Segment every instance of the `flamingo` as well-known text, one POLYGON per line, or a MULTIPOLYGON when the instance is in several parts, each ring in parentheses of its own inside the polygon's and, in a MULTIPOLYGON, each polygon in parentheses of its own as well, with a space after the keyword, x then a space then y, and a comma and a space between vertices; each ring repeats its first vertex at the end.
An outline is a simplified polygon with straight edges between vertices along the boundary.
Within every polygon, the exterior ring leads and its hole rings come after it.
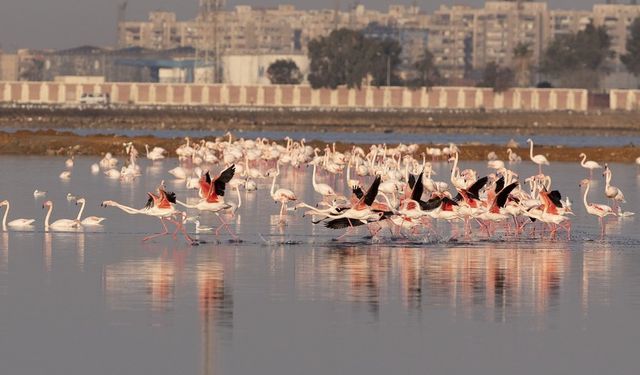
POLYGON ((73 168, 74 164, 74 158, 72 155, 72 157, 66 160, 65 163, 66 168, 69 169, 73 168))
POLYGON ((47 193, 46 191, 40 191, 36 189, 33 193, 34 198, 38 199, 39 198, 45 197, 47 193))
POLYGON ((316 171, 317 165, 315 164, 314 163, 313 168, 312 183, 314 190, 318 193, 323 196, 323 199, 327 199, 326 198, 331 196, 335 196, 335 191, 327 184, 321 183, 317 183, 316 180, 316 171))
POLYGON ((10 208, 10 204, 8 200, 3 200, 5 201, 0 202, 0 206, 7 206, 4 214, 2 223, 4 232, 5 230, 6 232, 8 227, 13 229, 24 228, 30 228, 35 221, 35 219, 25 219, 21 218, 19 219, 15 219, 7 223, 7 219, 10 208))
POLYGON ((82 214, 85 208, 86 201, 85 198, 80 198, 76 200, 76 205, 81 203, 81 207, 79 212, 78 213, 76 220, 80 222, 82 226, 100 226, 101 224, 105 219, 104 217, 91 216, 84 218, 86 219, 81 219, 82 214))
POLYGON ((271 187, 270 194, 273 200, 277 203, 281 203, 280 216, 279 220, 280 224, 285 224, 286 222, 284 219, 284 214, 286 210, 286 206, 288 202, 298 200, 294 192, 288 189, 283 188, 275 189, 276 178, 279 176, 279 164, 277 161, 277 172, 273 176, 272 186, 271 187))
POLYGON ((533 151, 533 149, 534 145, 532 140, 531 139, 527 139, 527 141, 530 145, 530 157, 531 161, 538 165, 539 169, 539 174, 542 174, 542 165, 550 165, 547 159, 544 155, 539 154, 534 156, 533 151))
POLYGON ((148 144, 145 144, 146 153, 148 159, 154 161, 161 160, 165 158, 164 154, 166 153, 166 149, 159 147, 154 147, 150 152, 148 144))
POLYGON ((586 161, 587 157, 585 153, 582 153, 578 156, 583 159, 582 160, 580 164, 584 168, 589 170, 589 178, 592 179, 593 177, 593 170, 596 169, 601 169, 602 167, 601 165, 594 161, 588 160, 590 161, 586 161))
POLYGON ((147 203, 142 209, 138 209, 127 206, 111 200, 103 201, 101 206, 106 207, 114 207, 119 209, 128 214, 134 215, 139 214, 155 217, 159 219, 163 227, 163 232, 145 237, 142 241, 145 242, 151 239, 170 234, 164 221, 167 221, 176 225, 176 232, 174 232, 174 239, 178 229, 182 232, 187 243, 191 245, 196 245, 199 243, 193 240, 186 232, 183 224, 185 214, 175 208, 176 198, 175 193, 165 191, 162 185, 158 189, 158 194, 154 194, 150 192, 147 193, 148 197, 147 203), (180 220, 175 220, 176 216, 180 216, 180 220))
POLYGON ((62 171, 64 172, 60 173, 59 178, 63 180, 67 180, 71 178, 71 172, 69 171, 62 171))
POLYGON ((92 174, 98 174, 100 171, 100 167, 98 163, 93 163, 90 168, 92 174))
POLYGON ((49 200, 43 203, 43 208, 48 207, 48 211, 45 220, 45 230, 49 230, 50 228, 56 230, 63 230, 76 229, 80 228, 81 224, 78 220, 66 219, 60 219, 50 224, 49 221, 52 213, 53 207, 53 202, 49 200))
POLYGON ((233 164, 218 175, 215 179, 211 179, 210 175, 208 171, 204 173, 200 180, 200 186, 199 193, 200 199, 197 204, 193 205, 178 201, 176 202, 185 207, 214 213, 220 220, 223 225, 216 230, 216 236, 223 226, 233 238, 238 238, 231 230, 226 222, 218 213, 218 212, 232 208, 232 206, 224 201, 225 187, 232 179, 235 173, 235 167, 233 164))
POLYGON ((612 200, 613 204, 613 208, 619 215, 624 216, 629 216, 634 214, 631 212, 627 212, 621 213, 619 203, 626 203, 626 201, 623 192, 618 188, 610 184, 612 177, 612 172, 606 163, 605 165, 605 170, 603 174, 605 177, 605 194, 608 198, 612 200))
POLYGON ((583 202, 586 209, 589 214, 593 215, 598 217, 601 227, 601 233, 603 237, 605 233, 605 229, 604 218, 610 215, 616 215, 612 208, 610 206, 601 204, 589 203, 587 200, 588 193, 590 188, 590 180, 585 179, 581 181, 580 187, 585 187, 583 198, 583 202))

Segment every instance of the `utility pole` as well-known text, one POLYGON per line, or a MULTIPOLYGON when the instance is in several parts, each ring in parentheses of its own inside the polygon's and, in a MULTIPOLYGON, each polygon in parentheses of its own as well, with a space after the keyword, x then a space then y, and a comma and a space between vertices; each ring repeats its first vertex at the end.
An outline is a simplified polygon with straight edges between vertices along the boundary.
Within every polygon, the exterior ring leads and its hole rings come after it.
POLYGON ((390 68, 391 70, 390 60, 391 56, 389 55, 387 55, 387 86, 390 86, 391 73, 390 68))
POLYGON ((121 39, 122 30, 123 24, 126 20, 126 9, 129 1, 124 1, 117 4, 117 26, 116 45, 121 48, 125 46, 126 41, 121 39))
POLYGON ((205 68, 205 73, 200 80, 204 83, 217 83, 221 81, 220 49, 218 32, 219 20, 219 13, 224 5, 225 0, 200 0, 200 6, 198 20, 196 46, 194 65, 194 82, 197 68, 205 68))

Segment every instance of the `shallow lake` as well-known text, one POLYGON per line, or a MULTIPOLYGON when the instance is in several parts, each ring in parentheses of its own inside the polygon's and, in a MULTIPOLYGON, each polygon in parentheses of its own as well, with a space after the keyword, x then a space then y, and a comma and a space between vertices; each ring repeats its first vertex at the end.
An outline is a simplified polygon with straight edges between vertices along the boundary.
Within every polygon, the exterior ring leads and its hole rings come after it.
MULTIPOLYGON (((571 240, 501 238, 449 241, 449 227, 439 226, 437 236, 408 240, 385 237, 374 244, 363 231, 342 241, 332 240, 341 234, 313 224, 298 211, 288 212, 288 226, 278 226, 278 207, 269 196, 270 179, 260 182, 258 192, 241 192, 243 203, 231 225, 243 242, 231 243, 228 236, 197 235, 207 242, 193 248, 167 237, 142 245, 141 237, 160 230, 159 221, 98 206, 107 199, 142 208, 150 191, 164 178, 181 200, 197 196, 165 173, 177 163, 172 159, 160 163, 142 162, 142 177, 125 184, 88 171, 95 158, 77 158, 70 181, 57 178, 64 167, 64 158, 0 157, 0 198, 12 201, 10 217, 38 218, 35 232, 0 232, 0 374, 425 374, 637 374, 640 367, 638 352, 640 333, 640 233, 636 218, 607 219, 607 238, 600 240, 597 219, 585 213, 579 181, 587 174, 577 163, 554 163, 544 170, 553 177, 553 186, 572 199, 575 215, 571 240), (86 214, 107 217, 103 229, 69 233, 43 232, 43 199, 33 198, 33 189, 45 190, 54 204, 53 219, 75 217, 78 207, 65 198, 67 193, 87 197, 86 214)), ((640 178, 633 164, 612 164, 614 184, 626 193, 625 211, 640 212, 640 178)), ((293 190, 308 203, 319 200, 310 184, 310 169, 284 171, 277 183, 293 190)), ((602 174, 597 173, 588 200, 605 204, 602 174)), ((529 162, 514 167, 523 180, 537 169, 529 162)), ((438 179, 448 181, 449 164, 437 163, 438 179)), ((462 162, 462 166, 488 172, 484 163, 462 162)), ((202 216, 203 224, 214 224, 213 217, 202 216)), ((341 177, 336 186, 345 188, 341 177)), ((235 192, 226 199, 236 201, 235 192)))

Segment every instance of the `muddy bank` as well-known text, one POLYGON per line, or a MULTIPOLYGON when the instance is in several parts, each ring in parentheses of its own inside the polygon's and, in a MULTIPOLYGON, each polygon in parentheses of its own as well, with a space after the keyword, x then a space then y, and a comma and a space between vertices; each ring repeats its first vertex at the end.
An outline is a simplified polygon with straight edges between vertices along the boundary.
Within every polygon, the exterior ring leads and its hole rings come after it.
MULTIPOLYGON (((52 130, 41 131, 19 131, 14 133, 0 132, 0 154, 11 155, 92 155, 97 156, 109 152, 119 155, 123 154, 123 143, 131 141, 144 155, 144 146, 148 143, 151 147, 159 146, 169 150, 171 156, 175 156, 174 151, 180 144, 184 143, 184 139, 180 138, 171 139, 149 136, 131 137, 112 135, 101 135, 81 136, 67 132, 60 132, 52 130)), ((578 148, 558 146, 536 146, 535 154, 544 154, 551 161, 579 161, 578 154, 584 152, 588 155, 589 159, 604 162, 634 162, 640 154, 640 148, 632 146, 614 147, 582 147, 578 148)), ((507 160, 506 145, 485 145, 469 144, 460 146, 461 151, 460 158, 464 160, 486 160, 488 152, 495 151, 500 159, 507 160)), ((524 160, 528 160, 528 147, 513 148, 524 160)), ((337 144, 337 148, 342 151, 349 149, 352 145, 347 143, 337 144)), ((325 142, 310 142, 313 146, 324 147, 325 142)), ((425 148, 430 145, 421 145, 420 152, 424 152, 425 148)), ((366 148, 366 145, 358 145, 366 148)))
POLYGON ((401 110, 380 112, 343 110, 326 111, 295 109, 224 108, 178 108, 168 107, 156 108, 122 107, 107 109, 83 109, 32 105, 20 107, 0 107, 0 128, 21 127, 49 129, 77 128, 104 129, 224 130, 281 131, 299 130, 320 132, 325 131, 345 132, 364 131, 415 133, 466 133, 538 135, 542 134, 575 135, 640 135, 640 114, 633 112, 598 111, 588 112, 492 112, 455 110, 429 111, 401 110))

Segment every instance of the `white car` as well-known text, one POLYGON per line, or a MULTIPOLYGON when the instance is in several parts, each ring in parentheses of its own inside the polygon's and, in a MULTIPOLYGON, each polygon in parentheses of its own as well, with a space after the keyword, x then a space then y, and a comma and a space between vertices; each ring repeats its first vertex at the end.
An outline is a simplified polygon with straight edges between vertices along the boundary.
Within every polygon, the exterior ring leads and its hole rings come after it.
POLYGON ((108 93, 83 93, 80 98, 79 101, 80 104, 89 105, 109 105, 110 101, 110 97, 108 93))

